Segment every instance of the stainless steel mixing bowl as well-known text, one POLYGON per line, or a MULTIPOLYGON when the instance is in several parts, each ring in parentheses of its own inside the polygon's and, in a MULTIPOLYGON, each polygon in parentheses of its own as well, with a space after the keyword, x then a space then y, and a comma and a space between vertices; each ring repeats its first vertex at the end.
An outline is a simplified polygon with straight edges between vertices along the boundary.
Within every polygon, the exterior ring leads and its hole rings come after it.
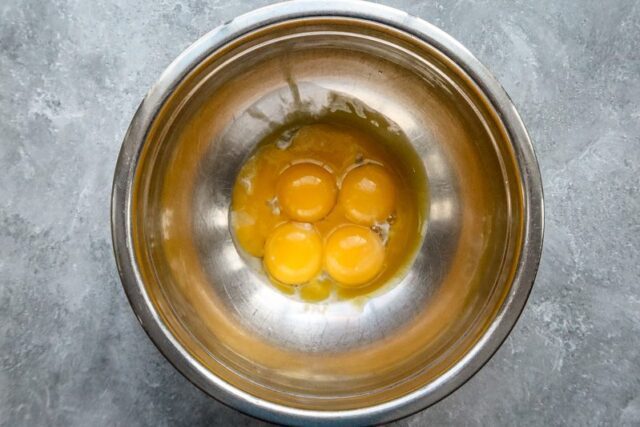
POLYGON ((528 134, 507 95, 492 76, 464 47, 432 25, 394 9, 360 1, 298 1, 273 5, 242 16, 203 36, 168 67, 140 105, 127 132, 117 166, 113 190, 112 227, 116 258, 124 288, 143 327, 161 351, 185 376, 212 396, 244 412, 276 422, 365 424, 384 422, 424 408, 453 391, 477 371, 502 343, 522 311, 533 282, 541 252, 543 228, 543 201, 540 175, 528 134), (242 162, 259 140, 300 110, 312 115, 331 106, 336 94, 382 115, 406 134, 426 168, 429 192, 426 233, 415 262, 400 283, 364 302, 303 303, 286 297, 268 284, 238 255, 231 238, 228 219, 231 187, 242 162))

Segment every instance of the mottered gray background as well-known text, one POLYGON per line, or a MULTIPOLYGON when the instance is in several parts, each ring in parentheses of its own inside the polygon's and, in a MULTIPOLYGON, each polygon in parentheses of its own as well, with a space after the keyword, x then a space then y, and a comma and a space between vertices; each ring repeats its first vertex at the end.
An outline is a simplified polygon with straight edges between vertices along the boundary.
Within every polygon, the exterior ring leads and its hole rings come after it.
MULTIPOLYGON (((268 2, 207 0, 109 0, 97 2, 81 0, 3 0, 0 4, 0 424, 8 426, 157 426, 264 425, 207 397, 180 375, 153 346, 136 320, 122 291, 112 254, 109 219, 111 181, 119 148, 131 117, 148 88, 175 56, 200 36, 221 23, 268 2)), ((640 425, 640 3, 634 0, 562 2, 553 1, 424 1, 385 0, 444 29, 468 47, 495 74, 517 105, 535 145, 543 177, 546 202, 545 244, 538 278, 525 311, 510 337, 484 369, 454 394, 427 410, 397 422, 398 426, 447 425, 640 425)))

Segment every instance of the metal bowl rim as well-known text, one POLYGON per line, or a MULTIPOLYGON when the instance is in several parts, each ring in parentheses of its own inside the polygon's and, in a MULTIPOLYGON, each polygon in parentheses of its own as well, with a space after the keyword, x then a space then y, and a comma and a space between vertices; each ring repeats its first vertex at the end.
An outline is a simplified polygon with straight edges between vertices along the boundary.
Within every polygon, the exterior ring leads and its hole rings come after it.
POLYGON ((511 331, 524 308, 534 282, 542 250, 544 219, 542 180, 532 144, 521 119, 506 92, 486 68, 462 45, 446 33, 423 20, 391 7, 357 0, 293 0, 264 7, 240 16, 218 27, 197 40, 171 63, 148 92, 136 112, 124 139, 115 170, 112 193, 111 223, 114 252, 123 287, 133 309, 144 330, 165 357, 188 379, 211 396, 232 407, 258 418, 285 424, 377 424, 404 417, 432 405, 454 391, 468 380, 492 357, 511 331), (249 394, 224 381, 209 371, 187 352, 166 327, 148 296, 137 265, 132 243, 130 212, 133 180, 147 132, 156 115, 177 84, 199 63, 217 49, 234 39, 256 29, 275 23, 293 19, 332 16, 363 19, 387 25, 408 33, 437 48, 464 70, 487 96, 509 132, 522 178, 524 190, 524 230, 523 249, 509 294, 489 328, 469 352, 441 377, 413 392, 383 404, 350 410, 328 411, 308 410, 276 404, 249 394))

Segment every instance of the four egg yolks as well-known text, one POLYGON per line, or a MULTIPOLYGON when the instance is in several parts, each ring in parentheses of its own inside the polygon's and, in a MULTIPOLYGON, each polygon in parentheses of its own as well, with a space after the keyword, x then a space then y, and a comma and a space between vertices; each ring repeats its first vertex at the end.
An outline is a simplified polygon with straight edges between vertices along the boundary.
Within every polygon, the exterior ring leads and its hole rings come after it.
POLYGON ((335 179, 331 173, 315 163, 299 163, 288 167, 278 177, 276 188, 278 204, 285 215, 294 222, 287 222, 276 227, 269 236, 265 244, 263 261, 265 268, 272 278, 281 283, 291 285, 309 282, 324 268, 328 275, 345 287, 358 287, 374 279, 384 267, 385 248, 380 236, 367 227, 386 220, 395 208, 395 187, 392 179, 383 167, 375 164, 365 164, 350 170, 343 179, 339 197, 335 179), (356 224, 346 223, 332 230, 323 243, 320 233, 311 223, 321 220, 333 210, 337 200, 346 218, 356 224))
POLYGON ((345 287, 355 287, 368 282, 377 276, 383 266, 385 253, 384 246, 379 236, 369 228, 358 225, 345 225, 333 231, 328 237, 325 243, 324 262, 324 268, 329 275, 345 287))
POLYGON ((263 262, 267 271, 276 280, 282 283, 291 285, 307 282, 319 273, 322 265, 322 240, 316 229, 310 224, 287 222, 277 227, 269 236, 266 242, 263 262))
POLYGON ((322 167, 312 163, 302 163, 290 166, 281 174, 277 182, 276 193, 280 207, 287 216, 295 221, 308 222, 315 222, 326 216, 334 207, 338 191, 333 175, 322 167))
POLYGON ((351 221, 364 225, 371 225, 385 221, 391 214, 395 206, 395 187, 392 179, 383 167, 375 164, 366 164, 355 168, 346 174, 343 180, 339 198, 339 202, 345 212, 345 216, 351 221))

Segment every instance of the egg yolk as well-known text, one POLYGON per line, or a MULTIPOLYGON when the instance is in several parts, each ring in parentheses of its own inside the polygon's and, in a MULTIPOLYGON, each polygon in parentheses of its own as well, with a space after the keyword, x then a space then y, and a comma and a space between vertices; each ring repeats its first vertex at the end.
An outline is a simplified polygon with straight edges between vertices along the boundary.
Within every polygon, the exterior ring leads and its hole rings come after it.
POLYGON ((343 179, 339 202, 343 208, 348 219, 354 222, 365 225, 372 225, 379 222, 383 222, 394 211, 396 200, 396 190, 393 180, 385 168, 376 164, 365 164, 350 171, 343 179))
POLYGON ((366 283, 375 278, 383 268, 385 253, 384 246, 379 236, 367 227, 356 225, 346 225, 336 229, 330 234, 325 243, 324 266, 327 273, 344 287, 357 287, 366 283))
POLYGON ((265 276, 275 289, 297 300, 316 303, 347 300, 367 295, 398 279, 407 269, 401 268, 412 261, 423 235, 421 210, 427 194, 421 161, 404 137, 390 128, 384 129, 383 120, 370 126, 354 116, 353 122, 340 111, 328 116, 327 122, 291 127, 273 133, 260 142, 241 168, 234 184, 229 215, 232 236, 240 255, 257 274, 265 276))
POLYGON ((312 163, 300 163, 288 167, 278 178, 276 189, 276 193, 280 207, 288 217, 296 221, 313 222, 324 218, 332 209, 335 204, 337 193, 337 188, 333 175, 322 167, 312 163))
POLYGON ((317 275, 322 265, 322 241, 319 234, 312 225, 288 222, 275 228, 268 237, 266 242, 263 262, 268 273, 276 280, 282 283, 290 285, 299 284, 307 282, 317 275))

